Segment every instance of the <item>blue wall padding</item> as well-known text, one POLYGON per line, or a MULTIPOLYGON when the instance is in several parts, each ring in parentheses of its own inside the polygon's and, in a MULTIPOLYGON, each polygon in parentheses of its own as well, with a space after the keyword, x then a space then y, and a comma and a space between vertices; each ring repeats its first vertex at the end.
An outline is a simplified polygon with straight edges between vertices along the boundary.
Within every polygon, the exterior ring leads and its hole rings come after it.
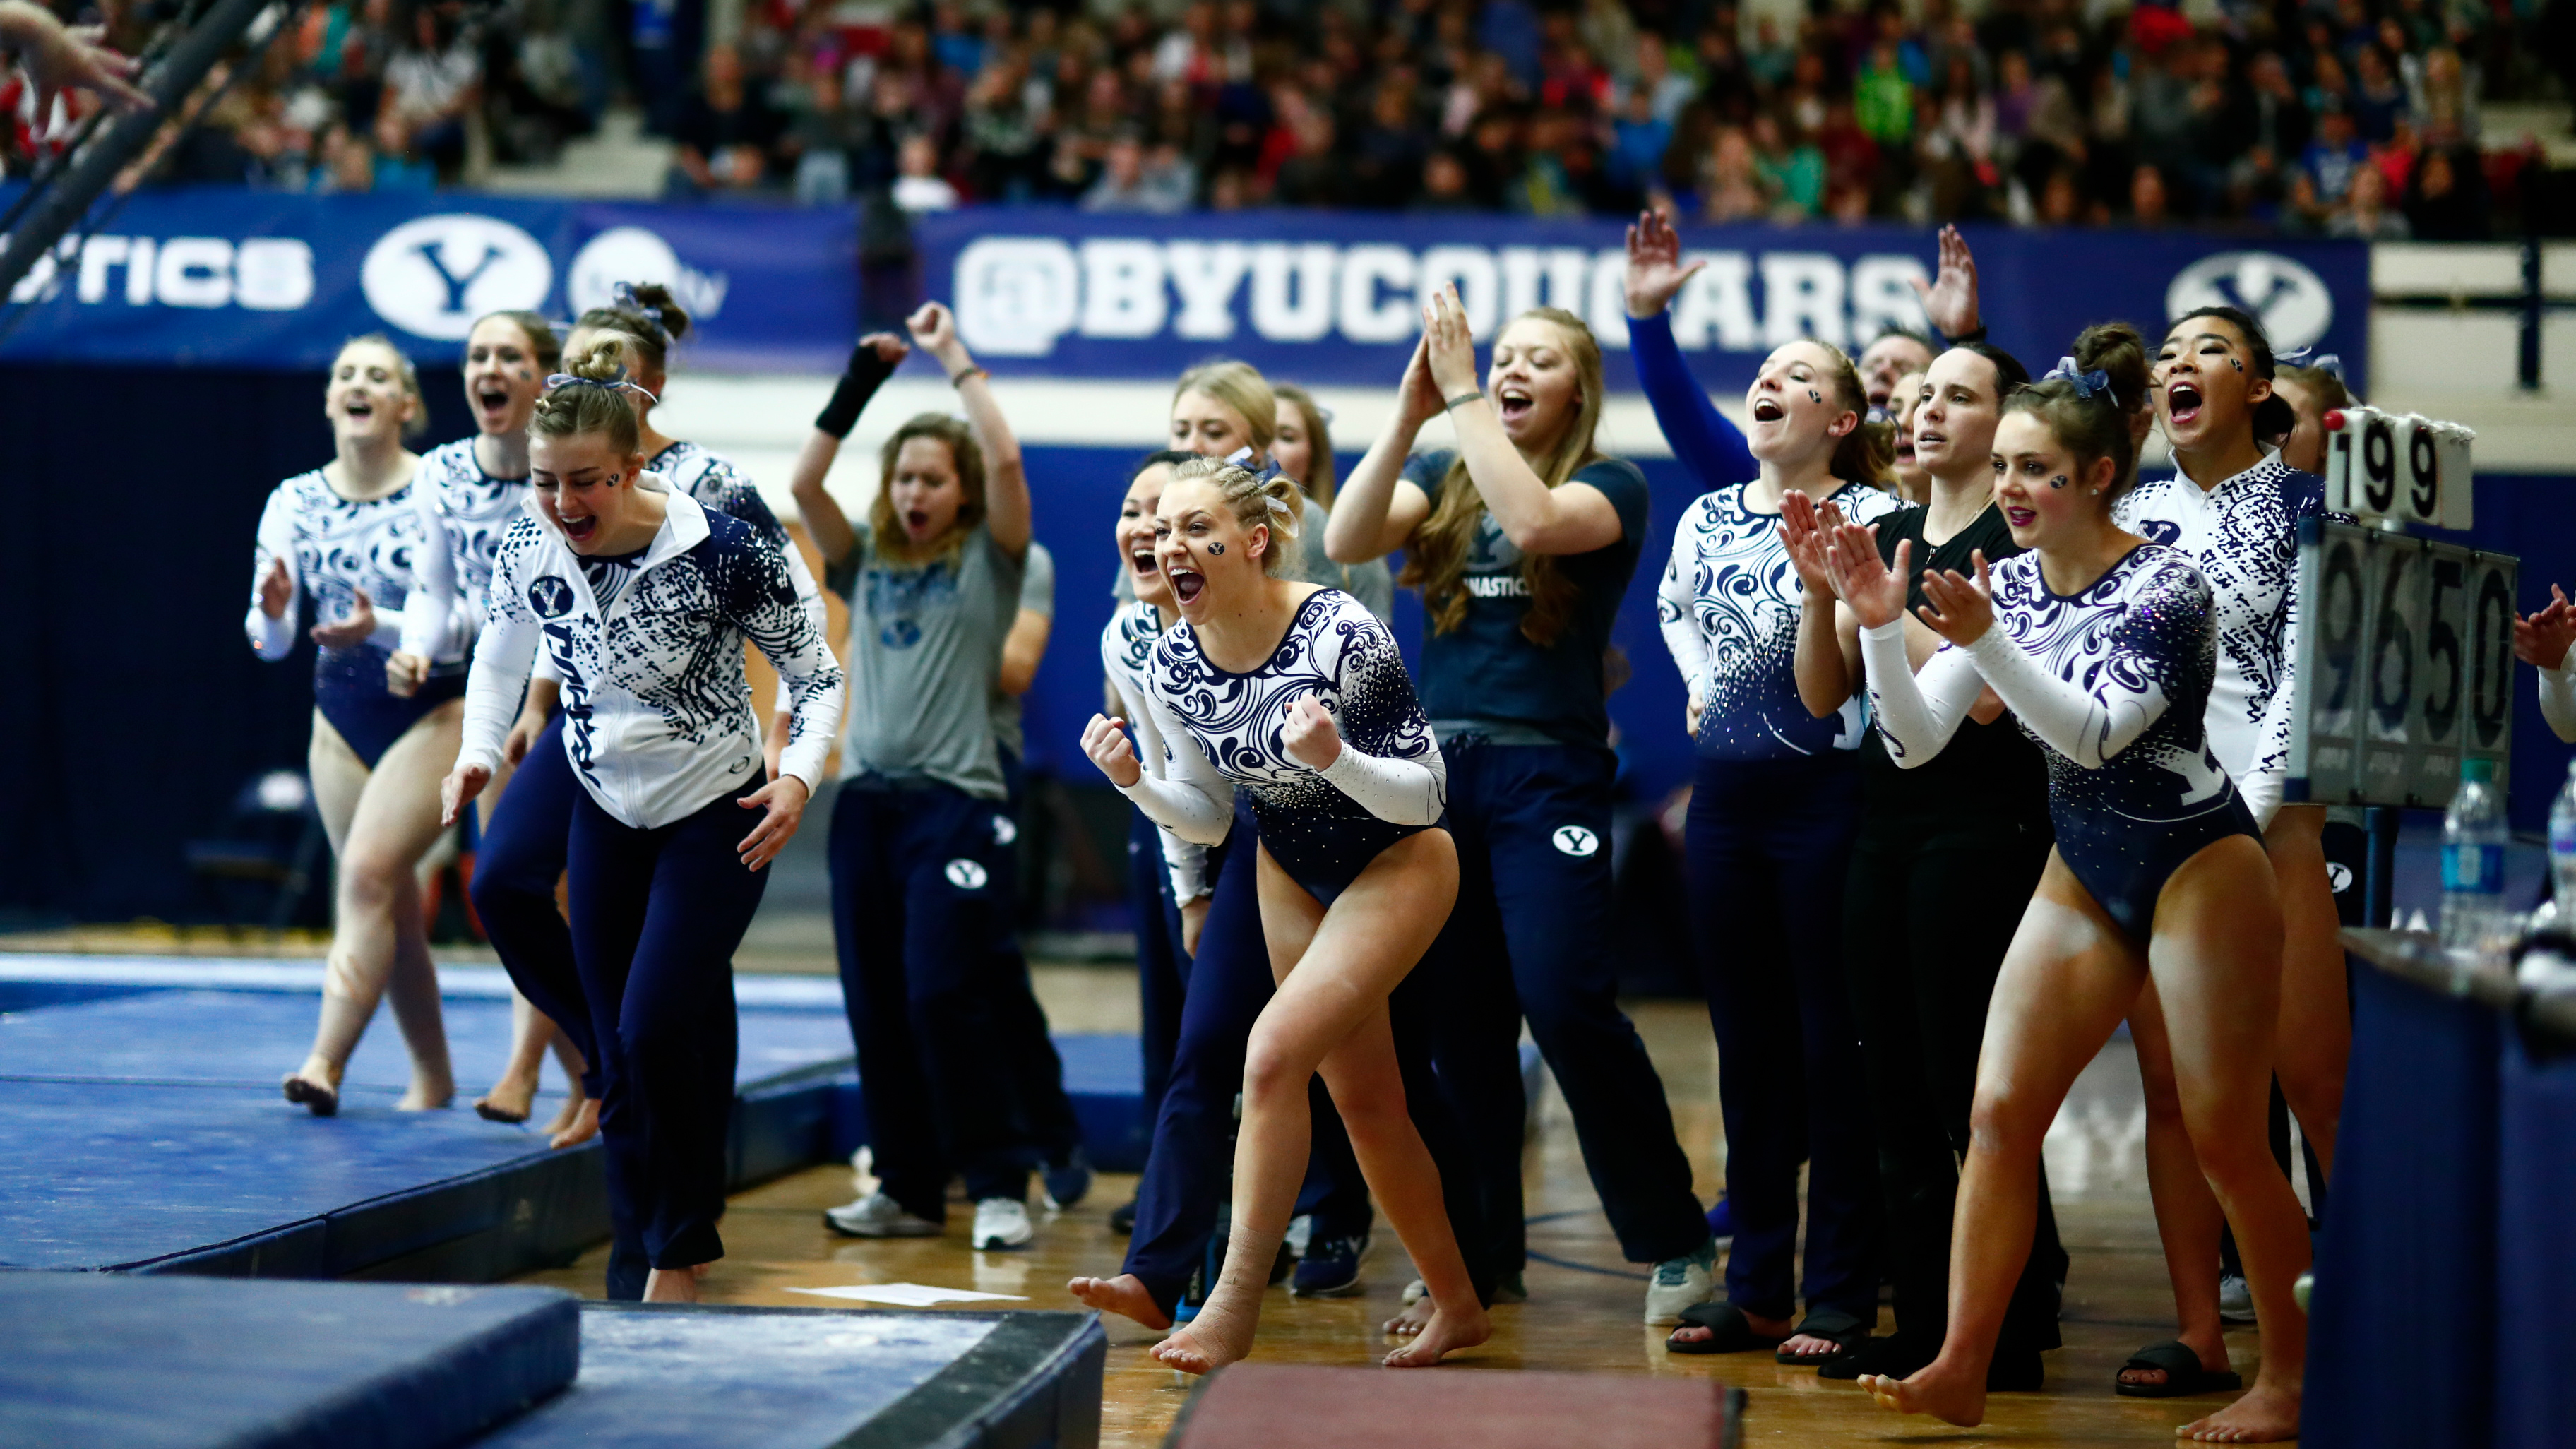
POLYGON ((419 1287, 23 1273, 0 1276, 0 1443, 155 1449, 350 1449, 441 1449, 510 1419, 572 1382, 581 1364, 578 1300, 556 1289, 419 1287))

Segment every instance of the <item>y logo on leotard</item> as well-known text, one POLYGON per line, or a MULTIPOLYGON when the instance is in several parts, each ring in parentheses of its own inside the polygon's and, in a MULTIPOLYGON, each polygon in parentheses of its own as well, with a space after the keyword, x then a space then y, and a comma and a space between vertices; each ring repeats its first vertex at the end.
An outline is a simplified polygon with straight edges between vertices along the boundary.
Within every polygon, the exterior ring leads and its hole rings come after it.
POLYGON ((989 877, 984 867, 976 861, 965 858, 957 858, 948 862, 944 868, 944 874, 951 884, 963 890, 979 890, 987 884, 989 877))
POLYGON ((1561 853, 1578 858, 1590 857, 1597 853, 1600 843, 1597 834, 1585 827, 1577 825, 1564 825, 1553 831, 1552 842, 1561 853))
POLYGON ((527 593, 530 606, 539 617, 545 619, 557 619, 569 612, 574 602, 573 593, 565 579, 558 575, 547 574, 530 581, 527 593))

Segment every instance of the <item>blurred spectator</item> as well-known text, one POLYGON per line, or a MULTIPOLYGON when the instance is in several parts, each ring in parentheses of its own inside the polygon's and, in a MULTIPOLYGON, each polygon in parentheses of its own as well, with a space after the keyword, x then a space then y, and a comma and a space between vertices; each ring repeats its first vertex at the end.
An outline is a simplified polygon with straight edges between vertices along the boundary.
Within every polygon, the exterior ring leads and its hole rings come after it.
POLYGON ((884 129, 873 115, 847 106, 838 69, 827 66, 815 71, 808 83, 808 104, 789 130, 785 143, 795 158, 793 189, 798 200, 812 204, 830 204, 847 200, 855 189, 883 184, 890 167, 882 153, 888 150, 884 129))
POLYGON ((2331 205, 2341 201, 2349 187, 2354 173, 2368 163, 2368 148, 2355 136, 2352 118, 2339 100, 2331 100, 2318 111, 2316 135, 2301 157, 2301 169, 2308 174, 2319 202, 2331 205))
POLYGON ((1785 138, 1780 121, 1768 112, 1755 117, 1750 138, 1756 154, 1756 169, 1763 189, 1772 200, 1771 215, 1776 222, 1793 223, 1816 215, 1822 210, 1827 167, 1821 151, 1801 136, 1793 142, 1785 138))
POLYGON ((1194 181, 1186 165, 1167 147, 1158 147, 1151 163, 1143 139, 1131 133, 1118 137, 1108 148, 1100 177, 1079 201, 1083 211, 1176 214, 1188 209, 1193 199, 1194 181))
POLYGON ((390 106, 380 109, 375 128, 376 153, 373 164, 372 189, 379 192, 426 192, 435 190, 439 179, 437 168, 420 150, 417 135, 401 110, 390 106))
POLYGON ((676 146, 669 193, 679 197, 759 188, 768 180, 771 148, 780 137, 780 121, 764 99, 746 86, 739 54, 729 45, 710 46, 703 63, 701 84, 681 106, 671 133, 676 146))
POLYGON ((1901 70, 1896 46, 1883 40, 1874 47, 1854 83, 1853 96, 1855 120, 1863 133, 1882 146, 1902 145, 1910 137, 1914 121, 1914 85, 1901 70))
POLYGON ((938 174, 938 148, 929 135, 921 131, 903 137, 896 149, 897 171, 891 190, 893 204, 908 215, 953 209, 960 203, 960 197, 954 185, 938 174))
POLYGON ((2487 207, 2480 193, 2482 180, 2474 152, 2455 153, 2445 148, 2428 151, 2415 167, 2407 197, 2406 214, 2415 239, 2426 241, 2484 241, 2490 236, 2487 207))
POLYGON ((1669 45, 1661 33, 1645 30, 1636 38, 1632 71, 1620 81, 1614 101, 1622 114, 1637 114, 1636 102, 1642 98, 1644 114, 1665 127, 1667 135, 1682 109, 1692 101, 1701 87, 1672 68, 1669 45))
POLYGON ((1658 114, 1652 92, 1641 84, 1630 86, 1620 114, 1612 123, 1613 139, 1605 165, 1610 184, 1640 199, 1657 184, 1674 133, 1670 121, 1658 114))
POLYGON ((2129 220, 2132 225, 2142 228, 2155 228, 2165 226, 2170 220, 2168 188, 2162 170, 2151 162, 2136 166, 2132 176, 2129 194, 2129 220))
POLYGON ((2361 166, 2352 173, 2345 206, 2337 210, 2327 222, 2328 235, 2375 240, 2408 240, 2413 231, 2405 216, 2387 207, 2388 183, 2384 173, 2374 166, 2361 166))
POLYGON ((1744 128, 1729 126, 1721 128, 1713 139, 1701 182, 1703 220, 1720 224, 1761 219, 1769 209, 1750 138, 1744 128))
POLYGON ((1421 188, 1411 209, 1423 213, 1462 213, 1483 210, 1482 205, 1471 190, 1468 167, 1455 150, 1444 147, 1432 151, 1424 163, 1421 188))
POLYGON ((405 154, 414 154, 434 165, 440 178, 454 180, 462 170, 466 145, 464 117, 479 101, 483 67, 478 47, 464 35, 455 13, 439 6, 423 5, 411 12, 410 33, 385 64, 383 109, 398 121, 390 133, 378 123, 379 147, 389 133, 403 138, 405 154))

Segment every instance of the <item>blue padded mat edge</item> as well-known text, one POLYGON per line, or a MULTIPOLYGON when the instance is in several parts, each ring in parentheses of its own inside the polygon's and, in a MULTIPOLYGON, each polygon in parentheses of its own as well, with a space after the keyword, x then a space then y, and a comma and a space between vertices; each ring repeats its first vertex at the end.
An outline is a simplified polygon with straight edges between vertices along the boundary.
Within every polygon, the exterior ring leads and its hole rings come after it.
POLYGON ((556 1290, 299 1283, 226 1283, 66 1273, 0 1274, 0 1434, 0 1444, 97 1446, 101 1449, 196 1449, 255 1444, 265 1449, 337 1449, 360 1444, 388 1449, 441 1449, 511 1420, 573 1381, 582 1355, 578 1301, 556 1290))

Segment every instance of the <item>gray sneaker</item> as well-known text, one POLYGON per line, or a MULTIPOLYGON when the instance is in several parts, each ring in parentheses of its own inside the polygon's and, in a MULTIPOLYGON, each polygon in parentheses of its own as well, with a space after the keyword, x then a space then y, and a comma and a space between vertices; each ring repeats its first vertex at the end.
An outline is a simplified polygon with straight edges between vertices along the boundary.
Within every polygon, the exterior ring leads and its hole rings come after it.
POLYGON ((2219 1304, 2222 1321, 2230 1324, 2247 1325, 2255 1323, 2257 1318, 2249 1284, 2246 1278, 2238 1274, 2223 1274, 2219 1286, 2219 1304))
POLYGON ((1712 1298, 1717 1246, 1713 1238, 1689 1255, 1655 1263, 1645 1300, 1644 1323, 1663 1325, 1680 1323, 1683 1310, 1712 1298))
POLYGON ((826 1209, 823 1216, 827 1226, 844 1235, 862 1238, 915 1238, 940 1236, 945 1231, 942 1224, 909 1213, 884 1192, 876 1192, 843 1206, 826 1209))

